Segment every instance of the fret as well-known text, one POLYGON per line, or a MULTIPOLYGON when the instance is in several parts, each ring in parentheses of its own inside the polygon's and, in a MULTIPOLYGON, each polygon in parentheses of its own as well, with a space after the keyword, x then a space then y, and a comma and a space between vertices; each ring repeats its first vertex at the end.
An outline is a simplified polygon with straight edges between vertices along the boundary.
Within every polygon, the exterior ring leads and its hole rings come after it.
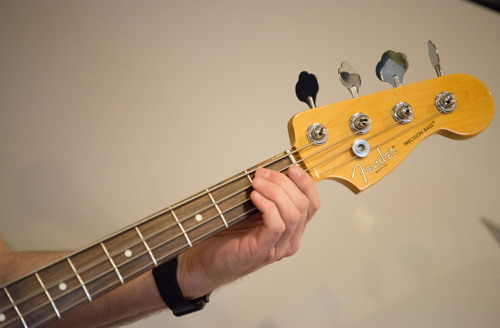
POLYGON ((16 311, 22 316, 23 321, 27 326, 31 326, 36 323, 51 320, 56 318, 56 314, 53 307, 49 301, 35 274, 31 274, 5 287, 10 298, 17 309, 16 311))
POLYGON ((67 261, 70 266, 71 267, 81 286, 85 294, 89 301, 92 301, 92 298, 86 286, 81 277, 78 273, 75 267, 70 258, 67 258, 67 261))
POLYGON ((193 246, 191 241, 184 228, 180 222, 177 216, 173 210, 170 210, 170 212, 181 230, 185 238, 188 243, 189 247, 191 247, 193 246))
POLYGON ((135 227, 135 231, 136 231, 143 244, 147 250, 147 251, 151 258, 155 266, 158 266, 158 263, 151 250, 151 249, 146 241, 143 236, 138 227, 135 227))
POLYGON ((47 291, 50 295, 61 316, 66 312, 78 305, 89 301, 85 291, 79 281, 77 276, 66 258, 50 266, 39 271, 37 274, 42 281, 47 291))
POLYGON ((226 227, 220 219, 217 218, 220 217, 216 214, 214 217, 208 218, 199 224, 193 227, 189 232, 192 237, 193 243, 195 243, 204 239, 221 231, 226 229, 226 227))
POLYGON ((251 185, 253 183, 253 179, 252 178, 247 170, 244 171, 246 176, 248 179, 251 185))
MULTIPOLYGON (((199 192, 196 196, 191 198, 191 201, 179 205, 175 205, 171 208, 175 209, 175 212, 179 220, 182 224, 185 230, 190 233, 192 229, 204 224, 208 220, 210 220, 218 217, 219 213, 213 205, 213 203, 211 199, 206 192, 199 192)), ((191 236, 191 240, 193 239, 191 236)))
POLYGON ((228 224, 223 214, 223 213, 215 201, 213 197, 209 191, 208 192, 208 188, 206 191, 218 213, 224 224, 226 228, 228 228, 228 224))
MULTIPOLYGON (((20 311, 9 292, 6 287, 3 288, 4 294, 5 294, 16 313, 18 318, 19 318, 23 326, 23 327, 28 328, 28 327, 24 318, 20 311)), ((6 314, 2 313, 5 318, 5 320, 9 319, 6 314)))
POLYGON ((110 262, 118 277, 121 283, 124 284, 124 280, 113 259, 110 255, 104 243, 100 243, 101 246, 106 255, 110 262))
POLYGON ((62 317, 50 294, 44 284, 38 273, 35 273, 35 275, 39 283, 47 297, 55 312, 58 318, 62 317))
POLYGON ((253 189, 246 175, 242 176, 241 175, 230 179, 231 181, 218 188, 213 188, 212 195, 214 200, 218 205, 220 211, 224 213, 227 222, 234 222, 238 219, 243 218, 245 213, 255 208, 250 199, 250 194, 253 189))
POLYGON ((127 281, 135 277, 147 269, 153 268, 154 266, 151 262, 150 256, 140 237, 137 233, 136 229, 131 228, 109 238, 102 243, 105 247, 106 250, 114 265, 113 268, 119 272, 124 281, 127 281))
POLYGON ((290 149, 264 162, 240 173, 160 212, 142 221, 134 227, 116 234, 105 240, 0 289, 0 327, 25 327, 38 326, 60 317, 79 304, 90 301, 115 288, 136 276, 157 265, 176 256, 196 243, 225 229, 237 222, 258 212, 250 199, 255 171, 260 167, 265 167, 273 170, 284 171, 291 165, 298 165, 297 157, 290 149))
POLYGON ((170 211, 166 211, 143 223, 138 226, 144 238, 149 246, 154 257, 159 264, 164 259, 170 259, 173 254, 189 248, 189 244, 187 244, 186 240, 170 211))
POLYGON ((122 284, 119 278, 117 280, 117 274, 114 268, 106 254, 101 244, 96 244, 79 253, 76 254, 71 257, 72 263, 79 274, 89 293, 94 299, 99 296, 112 289, 122 284))

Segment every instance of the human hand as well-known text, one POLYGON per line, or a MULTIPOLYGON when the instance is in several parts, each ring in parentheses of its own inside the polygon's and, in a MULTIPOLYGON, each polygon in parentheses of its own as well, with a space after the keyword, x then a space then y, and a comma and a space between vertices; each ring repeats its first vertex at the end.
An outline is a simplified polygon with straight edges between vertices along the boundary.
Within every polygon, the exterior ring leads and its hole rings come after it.
POLYGON ((199 297, 223 285, 281 259, 295 254, 299 249, 301 238, 307 224, 319 207, 319 195, 313 179, 303 170, 295 165, 288 169, 288 176, 268 169, 258 169, 253 180, 253 190, 250 196, 259 213, 206 240, 179 256, 179 261, 177 275, 179 285, 186 299, 199 297))

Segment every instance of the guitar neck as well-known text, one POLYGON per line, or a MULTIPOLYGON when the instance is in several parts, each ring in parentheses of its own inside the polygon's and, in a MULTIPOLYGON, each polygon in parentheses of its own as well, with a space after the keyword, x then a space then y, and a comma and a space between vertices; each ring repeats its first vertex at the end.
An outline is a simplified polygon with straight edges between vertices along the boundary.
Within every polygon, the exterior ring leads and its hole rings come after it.
POLYGON ((79 305, 91 301, 159 265, 171 259, 205 239, 258 212, 250 199, 252 181, 256 169, 263 167, 283 172, 298 161, 294 150, 288 150, 163 210, 107 238, 24 277, 0 288, 0 327, 36 327, 61 317, 79 305))

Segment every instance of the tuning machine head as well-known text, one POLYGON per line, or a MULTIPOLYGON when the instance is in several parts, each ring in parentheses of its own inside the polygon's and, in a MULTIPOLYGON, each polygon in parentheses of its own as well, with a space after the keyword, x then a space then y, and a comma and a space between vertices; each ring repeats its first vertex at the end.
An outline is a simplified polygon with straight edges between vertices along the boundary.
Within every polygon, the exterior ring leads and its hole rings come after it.
POLYGON ((299 100, 306 103, 311 108, 316 108, 316 97, 319 90, 319 84, 317 79, 315 75, 307 72, 303 70, 299 75, 298 81, 297 82, 295 88, 296 95, 299 100))
POLYGON ((428 48, 429 58, 431 62, 431 63, 435 70, 438 77, 442 76, 443 75, 441 67, 439 54, 435 45, 431 40, 428 40, 428 48))
POLYGON ((361 78, 357 70, 347 61, 343 61, 339 67, 338 72, 339 78, 341 82, 350 92, 353 98, 358 97, 359 95, 359 89, 361 85, 361 78))
POLYGON ((383 53, 381 58, 376 67, 376 75, 381 81, 386 82, 390 84, 394 87, 401 86, 403 82, 403 77, 409 66, 409 63, 405 54, 390 50, 383 53))

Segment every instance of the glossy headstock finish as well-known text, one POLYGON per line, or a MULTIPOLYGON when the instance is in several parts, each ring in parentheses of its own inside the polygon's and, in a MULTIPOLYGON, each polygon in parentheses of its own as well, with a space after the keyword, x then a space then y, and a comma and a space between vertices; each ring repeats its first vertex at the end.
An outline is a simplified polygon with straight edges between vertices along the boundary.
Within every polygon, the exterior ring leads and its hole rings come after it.
POLYGON ((396 168, 421 141, 434 134, 440 134, 453 139, 468 139, 483 131, 491 122, 494 112, 494 101, 488 88, 478 79, 466 74, 451 74, 391 89, 312 109, 296 114, 289 122, 288 126, 291 143, 297 150, 303 165, 315 180, 332 179, 344 184, 355 193, 365 190, 396 168), (352 115, 360 112, 370 116, 372 127, 366 134, 360 135, 353 132, 348 124, 352 115), (444 91, 453 93, 456 97, 457 107, 453 112, 446 114, 440 112, 435 105, 436 96, 444 91), (392 108, 401 101, 411 105, 414 111, 414 119, 406 124, 398 124, 393 117, 392 108), (323 145, 316 145, 308 139, 306 131, 313 123, 319 123, 325 126, 328 132, 328 139, 323 145), (372 151, 365 157, 356 157, 351 148, 356 139, 365 139, 369 144, 372 151))

